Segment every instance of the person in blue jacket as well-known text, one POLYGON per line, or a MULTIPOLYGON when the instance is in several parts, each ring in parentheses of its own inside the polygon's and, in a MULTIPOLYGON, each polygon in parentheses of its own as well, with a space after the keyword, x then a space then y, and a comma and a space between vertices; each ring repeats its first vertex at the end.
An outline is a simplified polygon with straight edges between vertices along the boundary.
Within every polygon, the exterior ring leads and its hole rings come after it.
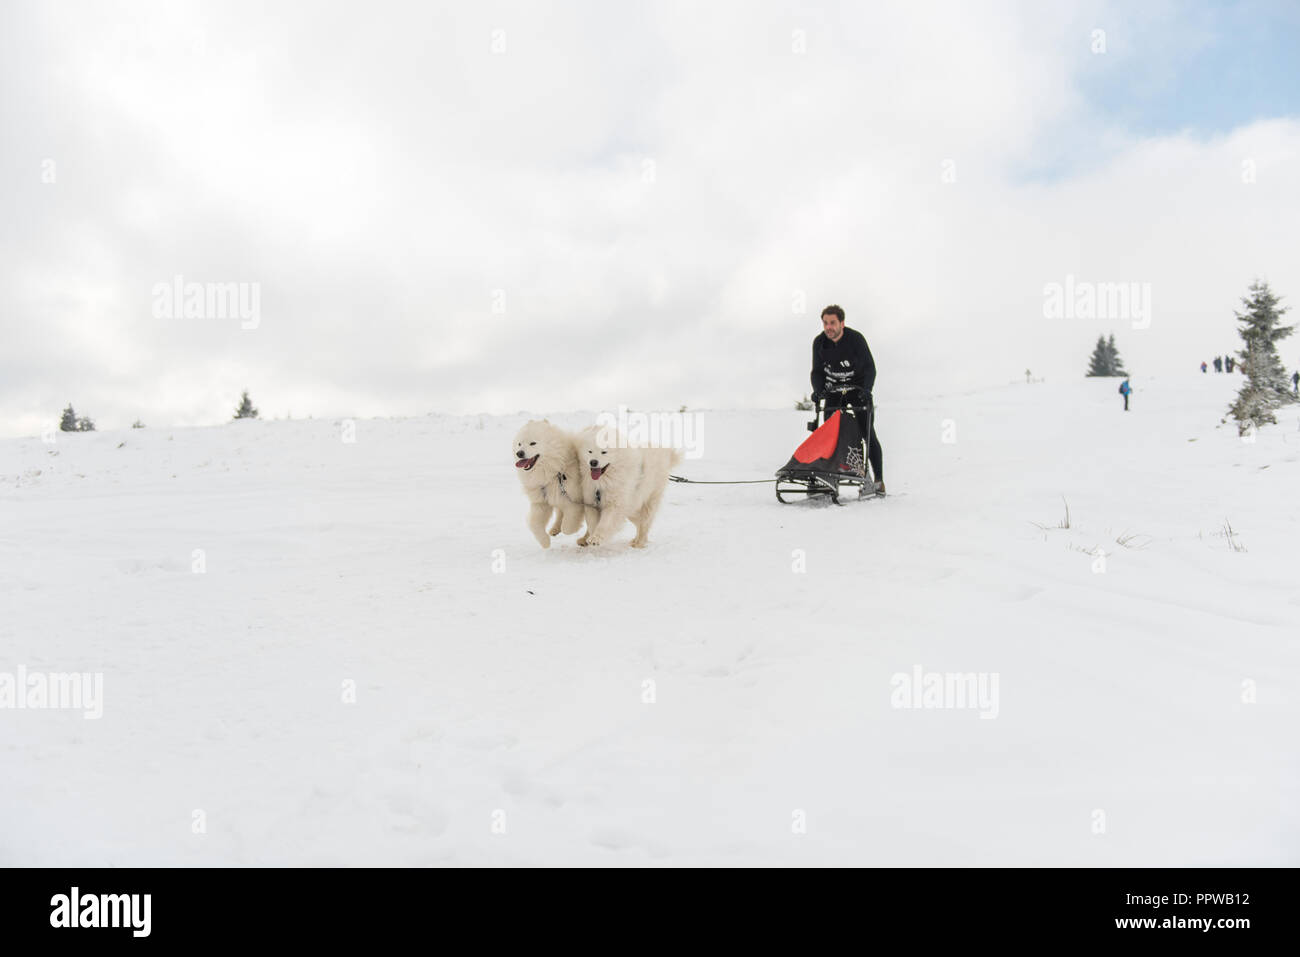
POLYGON ((1124 403, 1124 410, 1128 412, 1129 406, 1129 396, 1132 391, 1129 381, 1126 377, 1121 383, 1118 390, 1123 397, 1124 403))

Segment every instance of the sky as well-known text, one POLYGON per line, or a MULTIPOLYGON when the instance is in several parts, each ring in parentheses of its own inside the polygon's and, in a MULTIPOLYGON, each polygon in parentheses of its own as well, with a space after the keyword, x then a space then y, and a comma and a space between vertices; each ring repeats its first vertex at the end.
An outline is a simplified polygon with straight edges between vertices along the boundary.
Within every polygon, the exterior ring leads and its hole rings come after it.
MULTIPOLYGON (((1256 276, 1291 304, 1300 293, 1300 8, 1287 3, 477 3, 85 3, 7 1, 0 18, 0 436, 40 435, 69 403, 104 429, 227 422, 246 388, 265 419, 570 410, 786 407, 809 390, 810 347, 823 305, 838 303, 869 342, 878 366, 877 400, 958 392, 1033 378, 1081 377, 1096 336, 1113 334, 1130 372, 1153 383, 1238 347, 1233 311, 1256 276), (1101 289, 1102 315, 1048 309, 1053 289, 1101 289), (223 310, 215 295, 228 288, 244 310, 223 310), (1120 283, 1134 294, 1129 304, 1106 298, 1120 283)), ((1282 352, 1288 370, 1300 366, 1300 336, 1282 352)))

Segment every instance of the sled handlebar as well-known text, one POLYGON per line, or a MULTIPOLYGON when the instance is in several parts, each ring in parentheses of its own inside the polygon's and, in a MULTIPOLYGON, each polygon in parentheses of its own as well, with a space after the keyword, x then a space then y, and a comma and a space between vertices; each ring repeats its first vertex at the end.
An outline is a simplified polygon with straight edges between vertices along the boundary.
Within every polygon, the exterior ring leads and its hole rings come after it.
MULTIPOLYGON (((861 411, 870 414, 874 406, 871 394, 863 394, 860 390, 854 393, 837 393, 841 398, 842 404, 839 408, 849 411, 861 411), (861 401, 856 397, 861 395, 861 401)), ((814 432, 825 420, 825 396, 815 400, 814 409, 814 419, 806 424, 809 432, 814 432)))

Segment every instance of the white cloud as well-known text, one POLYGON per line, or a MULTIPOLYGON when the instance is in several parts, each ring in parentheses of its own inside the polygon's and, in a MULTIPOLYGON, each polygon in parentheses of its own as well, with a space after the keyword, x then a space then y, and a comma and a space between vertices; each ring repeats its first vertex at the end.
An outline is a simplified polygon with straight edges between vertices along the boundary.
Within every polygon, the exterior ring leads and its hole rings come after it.
POLYGON ((266 414, 329 415, 613 407, 782 405, 807 390, 807 355, 821 306, 836 300, 868 336, 881 368, 879 395, 933 392, 1035 374, 1079 375, 1097 333, 1114 331, 1131 368, 1162 374, 1235 346, 1230 311, 1254 274, 1267 275, 1284 296, 1300 296, 1295 250, 1300 126, 1293 119, 1257 123, 1212 140, 1182 134, 1148 139, 1105 120, 1081 93, 1093 71, 1129 68, 1159 46, 1198 49, 1209 27, 1175 7, 936 4, 889 7, 666 3, 635 12, 604 5, 297 5, 267 16, 257 7, 61 5, 4 12, 0 119, 16 148, 0 158, 8 217, 0 227, 0 327, 9 346, 0 380, 0 433, 35 433, 70 399, 105 426, 222 421, 245 385, 266 414), (1152 283, 1154 322, 1140 333, 1109 322, 1044 320, 1041 288, 1070 274, 1087 281, 1152 283), (178 273, 197 281, 261 283, 264 319, 256 332, 216 320, 153 320, 148 290, 178 273), (1108 54, 1089 53, 1090 30, 1106 26, 1108 54), (58 160, 57 183, 39 182, 44 157, 58 160), (1256 183, 1241 183, 1242 161, 1255 162, 1256 183), (493 30, 504 30, 505 52, 492 53, 493 30), (806 315, 791 310, 796 291, 806 296, 806 315))

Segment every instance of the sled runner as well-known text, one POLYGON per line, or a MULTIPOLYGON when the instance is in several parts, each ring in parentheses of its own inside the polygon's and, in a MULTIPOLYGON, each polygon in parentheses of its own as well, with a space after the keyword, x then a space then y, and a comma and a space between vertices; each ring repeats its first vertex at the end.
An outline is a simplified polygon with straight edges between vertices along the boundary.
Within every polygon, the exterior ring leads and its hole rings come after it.
POLYGON ((842 490, 857 488, 859 498, 875 497, 874 484, 868 472, 863 435, 870 435, 874 410, 872 405, 849 401, 843 409, 835 409, 825 416, 824 401, 818 400, 814 419, 807 424, 812 434, 798 448, 787 464, 776 473, 776 497, 782 504, 827 495, 836 505, 842 505, 840 497, 842 490))

